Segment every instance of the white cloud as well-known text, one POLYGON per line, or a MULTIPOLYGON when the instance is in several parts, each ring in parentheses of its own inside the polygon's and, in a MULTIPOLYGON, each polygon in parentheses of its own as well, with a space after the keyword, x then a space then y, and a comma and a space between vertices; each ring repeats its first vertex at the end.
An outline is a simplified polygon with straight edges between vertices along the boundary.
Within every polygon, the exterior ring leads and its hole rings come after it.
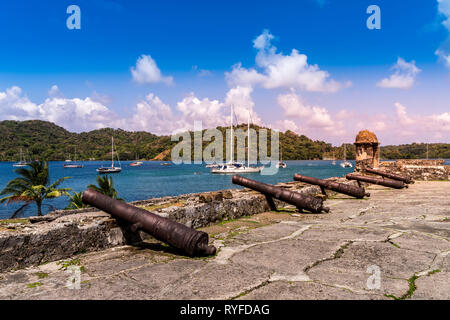
POLYGON ((200 99, 196 97, 192 92, 181 101, 177 103, 177 108, 182 114, 182 120, 186 123, 185 127, 192 129, 194 121, 202 121, 203 128, 211 128, 219 126, 224 125, 226 118, 223 113, 224 104, 216 100, 209 100, 208 98, 200 99))
POLYGON ((446 112, 439 114, 434 114, 426 116, 420 115, 410 116, 407 114, 406 107, 398 102, 395 103, 396 111, 398 122, 402 127, 402 129, 415 132, 417 134, 422 134, 427 132, 431 132, 438 133, 445 131, 450 131, 450 113, 446 112))
POLYGON ((69 130, 76 131, 91 130, 107 126, 117 120, 117 116, 102 104, 94 101, 90 98, 80 99, 79 98, 69 99, 63 97, 61 92, 54 86, 50 89, 49 93, 51 97, 47 98, 43 103, 39 104, 30 101, 26 96, 22 95, 22 91, 19 87, 16 86, 6 89, 6 92, 0 92, 0 102, 1 118, 11 120, 27 120, 38 119, 50 121, 62 126, 69 130))
POLYGON ((444 17, 444 20, 442 22, 442 23, 450 32, 450 1, 448 0, 437 0, 438 4, 438 10, 440 14, 444 17))
POLYGON ((437 50, 435 53, 444 63, 447 68, 450 68, 450 54, 446 54, 445 52, 441 50, 437 50))
MULTIPOLYGON (((438 11, 439 15, 443 17, 442 24, 450 33, 450 0, 437 0, 438 4, 438 11)), ((444 62, 445 66, 450 69, 450 53, 447 52, 449 51, 444 51, 441 47, 441 49, 436 50, 435 54, 437 55, 442 62, 444 62)), ((450 41, 449 37, 448 36, 446 41, 447 45, 450 41)))
MULTIPOLYGON (((253 90, 251 87, 247 87, 237 86, 237 87, 230 89, 227 93, 225 101, 225 105, 228 106, 226 112, 229 114, 230 112, 229 108, 232 104, 236 119, 233 119, 233 121, 237 120, 238 123, 247 123, 248 119, 249 112, 250 112, 251 122, 258 125, 262 124, 261 120, 254 110, 254 103, 251 97, 251 94, 253 90)), ((227 120, 229 121, 229 115, 227 120)))
POLYGON ((288 130, 298 133, 300 132, 300 128, 298 127, 294 121, 285 119, 286 120, 280 120, 275 123, 274 128, 275 129, 281 132, 285 132, 288 130))
POLYGON ((333 129, 334 123, 328 111, 324 108, 317 106, 313 106, 305 105, 302 100, 300 96, 293 92, 290 93, 279 95, 277 99, 278 104, 282 107, 286 116, 299 118, 303 122, 310 128, 325 128, 329 130, 333 129))
POLYGON ((212 100, 208 98, 198 98, 192 93, 186 96, 173 107, 163 102, 159 97, 152 93, 148 94, 145 98, 140 100, 132 109, 132 115, 125 118, 120 116, 100 101, 91 97, 81 98, 65 98, 56 85, 49 90, 49 96, 43 103, 39 104, 32 102, 22 92, 21 88, 15 86, 5 90, 5 92, 0 91, 0 120, 29 120, 36 119, 54 122, 72 132, 87 131, 106 127, 119 128, 134 131, 146 131, 161 135, 187 130, 193 130, 195 121, 202 121, 203 128, 211 128, 219 126, 228 126, 230 118, 230 104, 233 103, 236 117, 240 123, 247 122, 248 114, 247 110, 250 110, 253 123, 261 124, 261 119, 254 110, 254 103, 251 97, 252 88, 246 87, 238 87, 230 89, 226 96, 226 101, 212 100))
POLYGON ((48 95, 51 97, 62 97, 62 94, 59 89, 57 85, 53 85, 48 92, 48 95))
POLYGON ((157 83, 161 82, 169 85, 173 84, 173 77, 170 76, 166 77, 163 76, 154 59, 149 55, 141 55, 138 59, 136 63, 136 68, 131 67, 131 71, 133 80, 138 83, 142 84, 149 83, 157 83))
POLYGON ((139 101, 133 111, 133 115, 130 120, 122 120, 123 124, 121 128, 125 128, 129 130, 140 131, 145 131, 160 135, 169 133, 178 129, 184 125, 179 123, 179 122, 175 117, 169 105, 163 103, 159 97, 151 93, 146 96, 144 100, 139 101))
POLYGON ((259 85, 264 88, 268 89, 283 88, 294 88, 307 91, 326 92, 335 92, 344 87, 350 86, 351 82, 340 83, 330 78, 329 73, 319 69, 318 65, 312 65, 308 64, 306 55, 299 53, 297 49, 292 49, 290 56, 277 53, 277 48, 270 43, 275 38, 267 29, 253 41, 254 46, 258 51, 255 61, 257 66, 261 72, 254 68, 246 69, 239 63, 234 65, 231 72, 226 72, 226 77, 230 86, 250 86, 259 85))
POLYGON ((392 88, 407 89, 411 88, 414 84, 416 76, 421 70, 416 67, 414 60, 409 63, 399 57, 395 65, 393 66, 394 72, 389 78, 385 78, 378 82, 377 86, 384 88, 392 88))

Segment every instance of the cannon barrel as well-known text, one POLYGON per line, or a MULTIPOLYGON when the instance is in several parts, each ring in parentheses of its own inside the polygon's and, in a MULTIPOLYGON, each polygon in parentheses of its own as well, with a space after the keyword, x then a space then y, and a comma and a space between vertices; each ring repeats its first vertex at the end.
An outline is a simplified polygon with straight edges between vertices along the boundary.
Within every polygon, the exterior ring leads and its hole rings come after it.
POLYGON ((352 180, 361 181, 384 186, 397 189, 407 188, 408 186, 404 182, 396 180, 384 179, 377 178, 368 176, 358 175, 351 173, 350 173, 346 175, 346 179, 352 180))
POLYGON ((296 173, 294 176, 294 180, 303 182, 308 183, 313 185, 317 185, 323 188, 331 190, 361 199, 365 196, 369 197, 371 193, 366 193, 364 188, 351 185, 347 184, 340 183, 333 181, 320 179, 312 177, 301 175, 296 173))
POLYGON ((131 224, 131 230, 134 232, 141 230, 148 233, 158 240, 165 242, 185 252, 190 256, 207 255, 215 254, 216 250, 215 246, 208 246, 208 234, 204 232, 195 230, 182 224, 160 216, 140 208, 135 207, 126 203, 109 197, 91 189, 88 189, 82 193, 82 201, 101 210, 125 221, 131 224))
POLYGON ((232 179, 233 183, 243 186, 262 193, 267 196, 283 201, 296 206, 299 210, 304 209, 314 213, 319 213, 322 211, 329 212, 329 207, 323 207, 323 199, 317 198, 311 196, 305 195, 279 187, 257 181, 243 177, 238 175, 234 175, 232 179))
POLYGON ((395 180, 403 181, 405 183, 409 184, 414 183, 414 181, 408 177, 403 176, 396 174, 386 172, 378 170, 376 170, 372 168, 365 168, 364 170, 367 172, 379 175, 385 177, 395 180))

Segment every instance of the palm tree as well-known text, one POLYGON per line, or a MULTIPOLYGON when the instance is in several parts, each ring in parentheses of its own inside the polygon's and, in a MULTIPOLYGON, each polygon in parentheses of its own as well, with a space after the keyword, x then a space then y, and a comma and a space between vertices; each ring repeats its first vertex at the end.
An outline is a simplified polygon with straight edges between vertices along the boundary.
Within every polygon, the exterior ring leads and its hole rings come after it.
POLYGON ((68 209, 77 209, 86 208, 90 206, 86 204, 82 201, 82 192, 77 192, 79 193, 74 193, 71 197, 70 195, 69 205, 65 208, 68 209))
POLYGON ((32 203, 35 202, 37 206, 38 216, 42 216, 42 212, 41 208, 44 200, 47 199, 59 197, 63 195, 70 196, 69 192, 71 188, 56 188, 65 180, 72 177, 66 177, 59 179, 50 185, 48 162, 44 161, 34 161, 29 164, 30 169, 24 168, 14 169, 14 172, 21 176, 8 182, 6 186, 0 193, 0 195, 9 195, 0 199, 0 203, 26 202, 10 216, 13 218, 23 211, 27 207, 32 203))
POLYGON ((91 184, 87 187, 105 195, 118 200, 122 200, 124 199, 118 198, 118 194, 115 188, 114 189, 114 185, 112 177, 106 175, 104 176, 97 176, 96 179, 98 186, 91 184))

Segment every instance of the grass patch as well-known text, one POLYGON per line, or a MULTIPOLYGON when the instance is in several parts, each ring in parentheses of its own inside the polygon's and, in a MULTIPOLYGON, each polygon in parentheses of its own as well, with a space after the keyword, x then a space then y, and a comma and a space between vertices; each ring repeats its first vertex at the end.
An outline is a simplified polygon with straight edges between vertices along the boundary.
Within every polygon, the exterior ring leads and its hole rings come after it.
POLYGON ((47 277, 49 276, 48 273, 42 272, 36 272, 35 275, 38 276, 39 279, 49 278, 47 277))
POLYGON ((385 294, 386 297, 391 298, 395 300, 405 300, 411 297, 417 288, 415 284, 415 281, 419 278, 417 275, 413 275, 412 277, 407 280, 409 284, 409 289, 407 293, 400 297, 396 297, 395 295, 389 295, 385 294))
POLYGON ((162 209, 174 206, 181 207, 182 207, 185 205, 185 201, 177 201, 179 202, 169 203, 165 203, 156 205, 146 206, 137 206, 148 211, 162 209))
POLYGON ((401 247, 395 243, 391 241, 387 241, 394 246, 394 247, 399 248, 401 247))
POLYGON ((42 283, 40 282, 35 282, 33 283, 27 284, 28 289, 29 288, 33 288, 37 287, 42 286, 42 283))
POLYGON ((427 276, 429 276, 435 273, 441 272, 441 270, 440 269, 437 269, 433 270, 429 272, 428 272, 427 276))
POLYGON ((0 220, 0 225, 3 224, 20 223, 25 224, 29 223, 29 219, 25 218, 22 218, 18 219, 4 219, 0 220))
POLYGON ((81 264, 81 262, 79 258, 75 258, 75 259, 63 261, 57 262, 57 265, 61 265, 60 270, 66 270, 68 267, 73 266, 79 266, 80 271, 83 273, 84 273, 87 271, 85 267, 81 264))

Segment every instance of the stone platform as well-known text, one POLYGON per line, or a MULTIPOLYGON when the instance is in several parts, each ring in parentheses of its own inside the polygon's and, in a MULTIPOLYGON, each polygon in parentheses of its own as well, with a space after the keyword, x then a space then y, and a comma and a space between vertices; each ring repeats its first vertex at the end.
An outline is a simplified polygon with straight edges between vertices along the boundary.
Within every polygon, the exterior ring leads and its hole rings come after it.
POLYGON ((187 258, 168 246, 148 238, 140 246, 120 246, 97 252, 79 254, 67 259, 18 270, 0 273, 0 299, 396 299, 450 299, 450 181, 415 182, 408 189, 396 190, 375 186, 368 187, 371 194, 369 199, 358 200, 335 194, 326 203, 332 210, 327 214, 300 214, 288 207, 276 212, 267 212, 218 223, 201 229, 210 234, 212 242, 220 249, 216 256, 205 258, 187 258), (80 278, 72 277, 79 270, 80 278))

